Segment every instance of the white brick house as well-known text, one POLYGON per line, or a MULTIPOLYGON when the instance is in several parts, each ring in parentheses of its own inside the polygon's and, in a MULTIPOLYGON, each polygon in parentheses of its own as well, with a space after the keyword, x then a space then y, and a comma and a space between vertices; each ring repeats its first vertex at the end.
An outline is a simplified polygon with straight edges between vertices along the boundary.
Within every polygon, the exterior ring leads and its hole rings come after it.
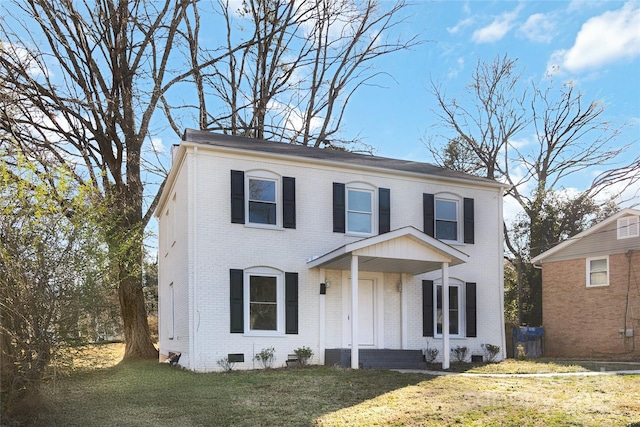
POLYGON ((451 347, 466 346, 472 355, 482 355, 482 344, 500 345, 504 358, 502 205, 504 186, 496 182, 439 168, 429 164, 255 140, 187 129, 179 146, 174 147, 173 163, 156 212, 159 223, 159 340, 161 357, 181 352, 180 365, 195 371, 220 370, 219 359, 237 360, 236 369, 258 368, 253 356, 265 348, 275 348, 275 366, 282 366, 294 349, 306 346, 314 351, 312 363, 343 364, 354 367, 398 367, 426 347, 440 348, 438 359, 448 368, 451 347), (358 343, 359 352, 350 352, 353 342, 358 343), (450 291, 441 293, 443 282, 450 291))

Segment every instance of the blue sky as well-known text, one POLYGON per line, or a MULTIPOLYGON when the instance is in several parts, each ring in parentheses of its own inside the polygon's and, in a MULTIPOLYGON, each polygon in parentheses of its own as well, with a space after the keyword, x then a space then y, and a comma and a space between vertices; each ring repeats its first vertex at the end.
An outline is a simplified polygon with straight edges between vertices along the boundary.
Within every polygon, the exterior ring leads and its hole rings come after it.
MULTIPOLYGON (((508 54, 512 58, 517 58, 523 79, 542 82, 550 78, 559 83, 570 81, 589 99, 604 100, 606 118, 615 125, 624 127, 615 144, 635 143, 630 152, 637 156, 640 151, 640 1, 538 1, 532 2, 498 1, 419 1, 409 8, 409 23, 405 26, 407 33, 419 33, 426 42, 410 51, 397 53, 379 62, 378 67, 394 76, 381 82, 386 88, 371 88, 359 92, 350 103, 345 124, 347 133, 357 134, 375 149, 377 155, 430 162, 431 158, 422 140, 433 131, 435 99, 429 90, 431 79, 440 83, 448 96, 461 95, 478 61, 491 61, 498 55, 508 54)), ((563 184, 580 190, 590 183, 596 171, 590 170, 563 184)), ((536 136, 524 132, 520 137, 526 140, 536 136)))

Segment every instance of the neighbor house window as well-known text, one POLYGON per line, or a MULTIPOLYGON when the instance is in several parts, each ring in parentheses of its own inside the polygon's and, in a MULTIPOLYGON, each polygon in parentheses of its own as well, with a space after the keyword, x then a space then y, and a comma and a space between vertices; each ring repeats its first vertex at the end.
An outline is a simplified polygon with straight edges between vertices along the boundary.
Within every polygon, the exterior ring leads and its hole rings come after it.
POLYGON ((371 234, 373 229, 373 207, 374 203, 373 201, 374 191, 357 188, 347 188, 347 219, 347 233, 371 234))
POLYGON ((640 216, 629 216, 624 218, 618 219, 617 224, 617 238, 622 239, 636 237, 640 236, 640 216))
MULTIPOLYGON (((463 324, 463 312, 461 309, 463 306, 462 300, 463 294, 462 290, 463 288, 461 284, 451 283, 449 285, 449 334, 452 336, 461 336, 462 334, 461 328, 463 324)), ((436 335, 442 335, 443 320, 442 299, 442 285, 436 285, 436 299, 437 303, 436 318, 436 335)))
POLYGON ((437 198, 435 200, 435 237, 438 239, 456 241, 458 240, 458 201, 449 199, 437 198))
POLYGON ((587 281, 586 285, 589 287, 604 286, 609 286, 609 280, 608 257, 602 257, 600 258, 587 258, 586 263, 586 275, 587 281))
POLYGON ((248 201, 249 223, 273 225, 277 225, 277 182, 272 180, 253 178, 248 178, 248 201))

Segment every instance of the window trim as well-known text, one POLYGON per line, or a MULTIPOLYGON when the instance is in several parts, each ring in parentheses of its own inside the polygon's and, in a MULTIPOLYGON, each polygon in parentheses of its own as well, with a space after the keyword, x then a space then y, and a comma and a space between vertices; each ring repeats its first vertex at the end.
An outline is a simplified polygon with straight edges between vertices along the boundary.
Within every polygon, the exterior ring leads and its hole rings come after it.
POLYGON ((590 257, 586 259, 586 287, 590 288, 603 287, 609 286, 610 282, 610 268, 609 257, 607 254, 606 256, 590 257), (592 273, 591 266, 591 261, 596 261, 599 260, 606 260, 607 265, 606 268, 606 283, 602 284, 591 284, 591 274, 592 273))
POLYGON ((377 187, 368 184, 359 182, 345 184, 345 234, 356 236, 370 236, 374 235, 378 225, 377 210, 378 212, 377 187), (361 192, 370 194, 371 207, 370 214, 370 225, 369 232, 349 231, 349 216, 350 212, 361 213, 365 211, 351 211, 349 208, 349 192, 351 191, 361 192))
POLYGON ((244 205, 246 214, 245 226, 251 227, 275 229, 279 229, 283 228, 283 216, 282 211, 283 203, 281 193, 282 195, 282 185, 281 181, 282 177, 272 172, 261 170, 253 170, 245 173, 244 183, 245 189, 244 205), (250 190, 250 186, 249 184, 252 179, 264 181, 269 181, 274 183, 274 201, 276 216, 275 224, 268 224, 251 222, 250 201, 251 203, 250 190))
POLYGON ((434 195, 434 212, 433 210, 434 218, 434 237, 444 242, 463 243, 464 241, 464 230, 463 226, 464 218, 464 211, 463 213, 464 205, 464 199, 456 194, 450 193, 438 193, 434 195), (438 220, 437 209, 437 202, 440 201, 454 202, 456 207, 455 211, 456 213, 456 239, 446 239, 438 237, 437 232, 437 224, 438 220))
MULTIPOLYGON (((458 287, 458 334, 449 333, 449 338, 467 338, 466 332, 466 283, 458 279, 449 278, 449 288, 458 287)), ((433 336, 435 338, 442 338, 444 333, 438 333, 438 310, 441 303, 437 297, 438 288, 442 288, 442 280, 435 280, 433 286, 433 336)), ((451 309, 451 303, 450 305, 450 311, 451 309)))
POLYGON ((244 270, 243 291, 244 296, 243 301, 244 313, 244 334, 248 336, 285 336, 285 305, 286 307, 284 272, 275 268, 267 267, 255 267, 244 270), (275 330, 252 330, 250 322, 250 284, 252 276, 267 277, 276 277, 276 313, 277 325, 275 330))
POLYGON ((640 236, 640 216, 627 216, 623 218, 619 218, 617 221, 617 240, 638 237, 640 236), (621 233, 624 229, 627 233, 621 233))
POLYGON ((170 317, 167 323, 168 330, 167 333, 167 338, 173 341, 175 334, 175 301, 174 284, 172 281, 169 285, 169 315, 170 317))

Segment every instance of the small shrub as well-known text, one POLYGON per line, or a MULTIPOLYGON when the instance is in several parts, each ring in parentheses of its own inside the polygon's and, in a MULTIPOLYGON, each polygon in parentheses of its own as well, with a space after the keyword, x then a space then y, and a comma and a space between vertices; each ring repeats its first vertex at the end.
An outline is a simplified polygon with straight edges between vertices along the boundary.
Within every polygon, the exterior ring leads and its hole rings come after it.
POLYGON ((422 350, 425 358, 426 363, 433 363, 436 359, 440 351, 436 348, 432 348, 428 347, 422 350))
POLYGON ((219 366, 223 368, 223 370, 228 371, 232 371, 235 366, 235 362, 230 362, 228 358, 225 357, 225 358, 218 360, 217 363, 219 366))
POLYGON ((294 350, 294 353, 298 359, 299 365, 301 366, 305 366, 313 355, 313 351, 308 347, 304 346, 294 350))
POLYGON ((517 353, 516 354, 516 358, 519 360, 526 360, 528 359, 528 355, 527 353, 524 345, 520 343, 520 344, 517 345, 516 349, 517 353))
POLYGON ((496 345, 490 344, 482 344, 481 347, 483 348, 484 352, 485 358, 488 362, 492 363, 496 361, 496 358, 501 349, 501 347, 496 345))
POLYGON ((254 356, 255 360, 259 361, 263 368, 267 369, 272 367, 274 359, 275 350, 273 346, 262 350, 254 356))
POLYGON ((458 362, 464 362, 467 358, 469 350, 466 346, 459 346, 459 345, 454 348, 451 349, 452 355, 453 353, 454 359, 458 362))

